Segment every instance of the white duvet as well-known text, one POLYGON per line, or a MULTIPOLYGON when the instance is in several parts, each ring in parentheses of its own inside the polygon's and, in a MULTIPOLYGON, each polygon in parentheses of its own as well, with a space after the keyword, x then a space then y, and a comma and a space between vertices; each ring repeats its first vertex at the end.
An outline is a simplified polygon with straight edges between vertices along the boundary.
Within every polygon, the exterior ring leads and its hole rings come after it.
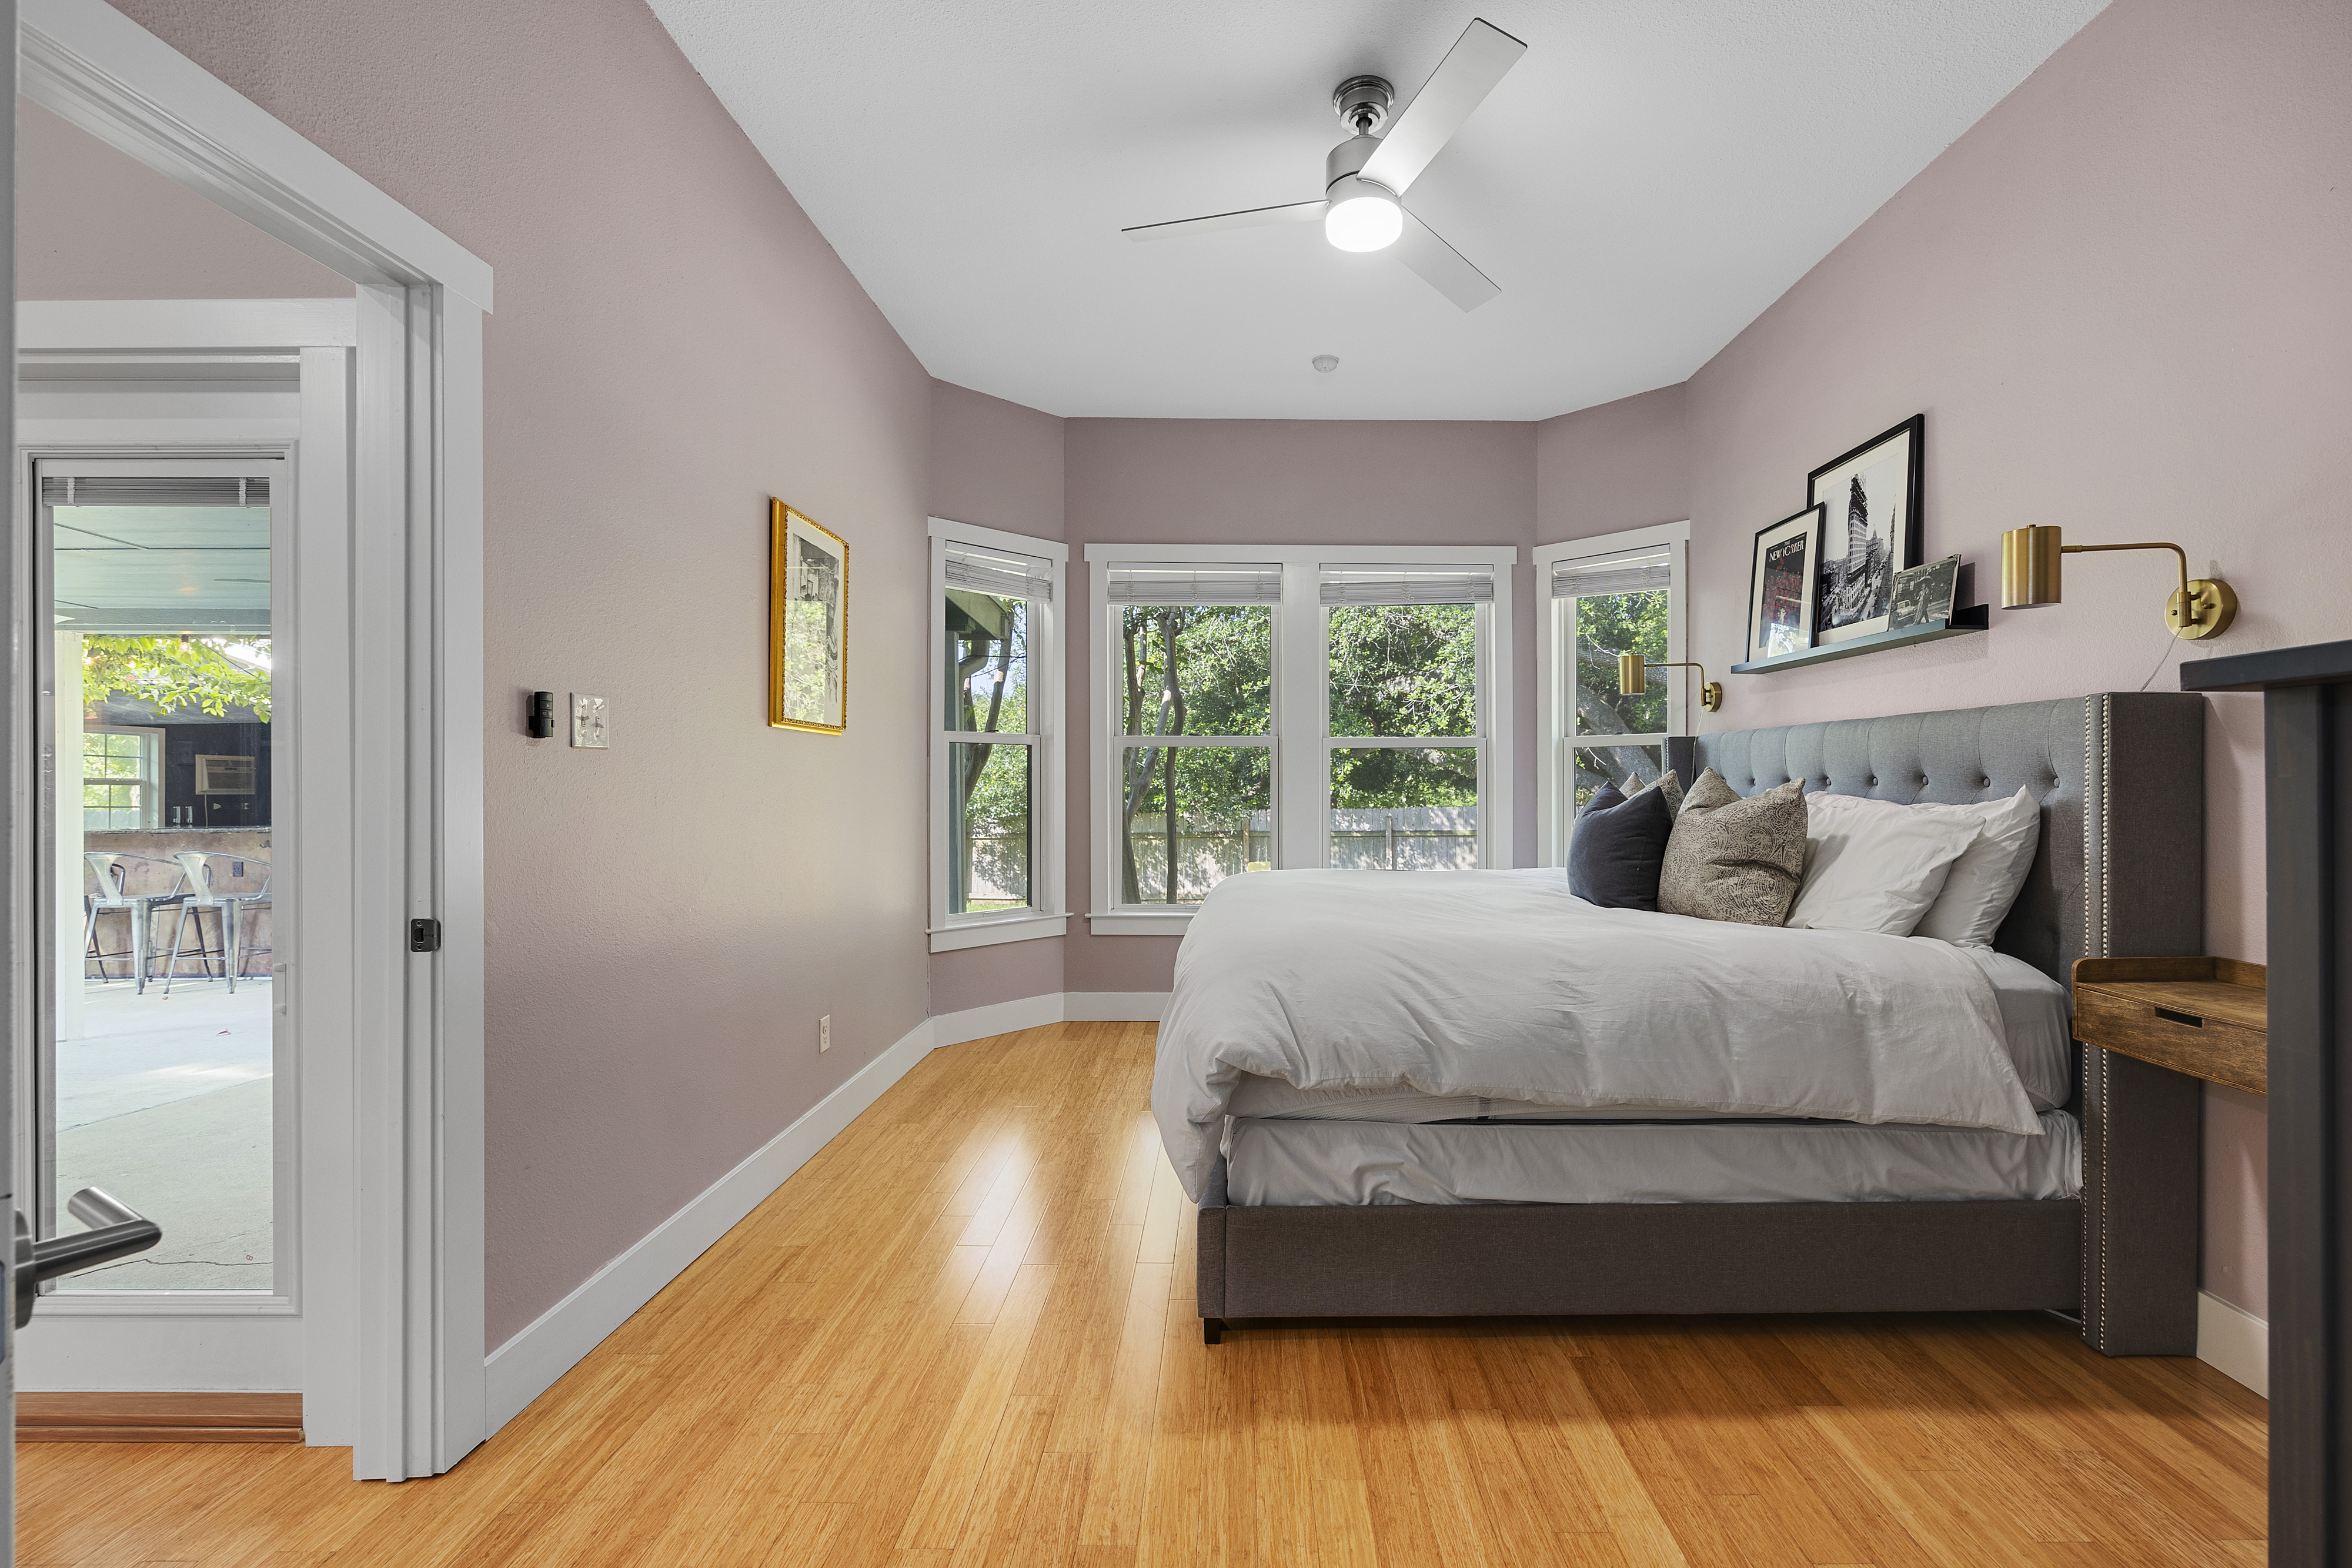
POLYGON ((1197 1200, 1218 1154, 1229 1095, 1244 1074, 1280 1079, 1304 1089, 1395 1089, 1587 1107, 1659 1108, 1980 1127, 2037 1136, 2041 1123, 2004 1048, 1995 988, 1964 951, 1937 941, 1867 933, 1770 928, 1593 906, 1572 895, 1559 870, 1453 873, 1274 872, 1227 877, 1203 902, 1182 944, 1158 1047, 1152 1109, 1185 1191, 1197 1200))

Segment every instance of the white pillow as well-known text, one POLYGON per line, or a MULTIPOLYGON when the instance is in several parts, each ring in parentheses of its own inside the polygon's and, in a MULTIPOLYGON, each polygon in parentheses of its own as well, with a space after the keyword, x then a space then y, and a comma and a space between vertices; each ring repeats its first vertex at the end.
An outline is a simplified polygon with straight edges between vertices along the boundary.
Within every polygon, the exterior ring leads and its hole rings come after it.
POLYGON ((1960 946, 1989 946, 2018 895, 2039 845, 2040 808, 2029 790, 2022 787, 2012 798, 1965 806, 1916 807, 1975 821, 1978 838, 1953 865, 1935 903, 1919 923, 1914 934, 1960 946))
POLYGON ((1792 927, 1866 931, 1907 937, 1937 900, 1952 867, 1979 835, 1978 823, 1889 802, 1828 793, 1810 793, 1805 798, 1808 812, 1806 869, 1786 925, 1792 927))

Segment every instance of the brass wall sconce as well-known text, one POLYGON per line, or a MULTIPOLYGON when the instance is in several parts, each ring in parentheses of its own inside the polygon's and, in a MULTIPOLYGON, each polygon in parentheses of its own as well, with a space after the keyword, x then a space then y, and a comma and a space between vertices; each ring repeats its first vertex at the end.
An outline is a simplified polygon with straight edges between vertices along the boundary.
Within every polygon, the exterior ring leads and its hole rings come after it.
POLYGON ((2179 559, 2180 586, 2168 600, 2165 614, 2166 623, 2177 637, 2200 641, 2221 634, 2232 622, 2238 604, 2233 590, 2221 580, 2191 580, 2185 550, 2176 544, 2162 542, 2083 546, 2063 546, 2059 526, 2031 526, 2006 531, 2002 538, 2002 604, 2005 609, 2036 607, 2061 602, 2061 564, 2063 554, 2125 550, 2171 549, 2179 559))
POLYGON ((1646 693, 1646 670, 1685 667, 1698 669, 1700 673, 1700 700, 1702 708, 1712 713, 1722 706, 1723 692, 1720 684, 1707 681, 1703 665, 1691 662, 1666 663, 1648 661, 1641 654, 1630 653, 1619 656, 1619 674, 1621 695, 1639 695, 1646 693))

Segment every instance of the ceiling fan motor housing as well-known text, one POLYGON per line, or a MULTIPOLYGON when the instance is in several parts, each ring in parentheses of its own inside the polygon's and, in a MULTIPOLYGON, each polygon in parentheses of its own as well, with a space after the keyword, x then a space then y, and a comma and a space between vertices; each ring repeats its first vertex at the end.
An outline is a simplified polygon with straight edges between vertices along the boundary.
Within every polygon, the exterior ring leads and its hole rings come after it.
POLYGON ((1393 89, 1386 78, 1367 75, 1351 78, 1340 84, 1333 95, 1333 108, 1343 122, 1360 138, 1377 130, 1387 120, 1393 102, 1393 89))
POLYGON ((1326 188, 1327 193, 1342 180, 1357 175, 1381 143, 1380 138, 1368 134, 1359 134, 1336 146, 1327 154, 1326 172, 1326 188))

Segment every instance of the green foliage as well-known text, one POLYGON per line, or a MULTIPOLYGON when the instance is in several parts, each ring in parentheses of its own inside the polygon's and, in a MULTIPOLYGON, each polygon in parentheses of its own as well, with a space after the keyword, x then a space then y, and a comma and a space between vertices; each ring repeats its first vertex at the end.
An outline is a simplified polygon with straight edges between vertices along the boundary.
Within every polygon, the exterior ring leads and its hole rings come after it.
POLYGON ((1335 606, 1328 615, 1329 728, 1334 736, 1410 737, 1472 736, 1477 730, 1475 608, 1469 604, 1335 606))
POLYGON ((1416 807, 1472 807, 1478 803, 1477 752, 1467 747, 1421 749, 1390 748, 1332 751, 1332 806, 1336 809, 1374 809, 1416 807))
POLYGON ((233 660, 225 650, 230 646, 251 646, 266 661, 269 656, 270 640, 163 636, 89 635, 83 640, 83 703, 95 704, 118 695, 152 704, 164 714, 194 708, 214 716, 225 716, 232 706, 248 707, 259 721, 268 723, 271 712, 271 672, 233 660))
POLYGON ((1272 616, 1270 608, 1252 605, 1178 606, 1137 604, 1124 607, 1121 627, 1127 733, 1249 736, 1267 733, 1271 712, 1272 616))

